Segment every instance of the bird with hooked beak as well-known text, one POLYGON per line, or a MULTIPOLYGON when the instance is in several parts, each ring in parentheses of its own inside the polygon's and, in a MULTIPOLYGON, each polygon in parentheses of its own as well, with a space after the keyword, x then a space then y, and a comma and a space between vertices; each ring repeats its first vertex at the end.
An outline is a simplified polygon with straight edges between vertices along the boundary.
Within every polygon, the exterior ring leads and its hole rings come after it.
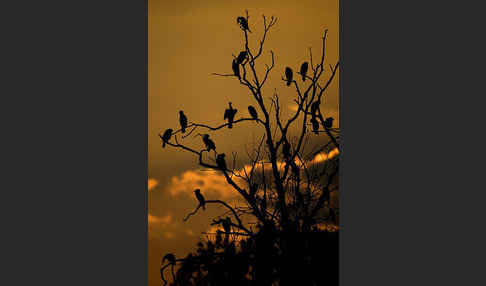
POLYGON ((233 123, 236 112, 237 114, 237 109, 234 109, 231 102, 229 102, 229 108, 225 110, 224 116, 225 117, 223 118, 228 120, 228 128, 230 128, 230 130, 233 126, 233 123))
POLYGON ((166 143, 169 141, 172 135, 173 129, 170 129, 170 128, 166 130, 162 136, 159 134, 159 138, 160 136, 161 138, 163 142, 163 143, 162 147, 165 148, 166 143))
POLYGON ((199 207, 200 205, 205 211, 205 202, 206 204, 204 196, 200 193, 200 189, 196 189, 194 192, 197 199, 199 203, 199 207))

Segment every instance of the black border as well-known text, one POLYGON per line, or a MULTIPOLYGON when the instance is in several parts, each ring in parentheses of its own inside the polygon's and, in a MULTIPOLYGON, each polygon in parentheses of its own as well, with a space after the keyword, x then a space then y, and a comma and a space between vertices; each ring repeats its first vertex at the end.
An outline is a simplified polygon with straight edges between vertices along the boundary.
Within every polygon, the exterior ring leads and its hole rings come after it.
MULTIPOLYGON (((147 285, 147 1, 125 1, 41 2, 37 1, 12 3, 5 7, 4 60, 1 65, 7 72, 3 82, 4 144, 4 170, 2 194, 3 246, 2 258, 7 261, 1 285, 23 285, 45 283, 52 285, 147 285)), ((481 230, 483 201, 472 196, 482 193, 481 168, 467 160, 482 158, 483 143, 472 136, 482 129, 482 105, 465 96, 481 97, 481 72, 471 73, 473 67, 482 67, 480 60, 484 53, 479 43, 470 43, 483 34, 479 8, 420 1, 340 1, 340 93, 342 211, 341 216, 341 285, 483 285, 482 262, 473 261, 484 252, 484 237, 475 230, 481 230)))

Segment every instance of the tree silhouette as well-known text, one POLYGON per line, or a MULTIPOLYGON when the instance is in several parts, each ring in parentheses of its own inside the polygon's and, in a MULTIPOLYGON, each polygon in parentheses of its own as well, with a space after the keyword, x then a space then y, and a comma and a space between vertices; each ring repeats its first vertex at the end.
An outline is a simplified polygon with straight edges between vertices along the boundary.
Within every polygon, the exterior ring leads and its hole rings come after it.
POLYGON ((339 208, 337 201, 339 160, 339 129, 333 127, 333 117, 325 118, 321 111, 325 92, 335 77, 339 64, 325 66, 325 48, 327 33, 325 29, 322 39, 322 54, 318 62, 314 63, 312 52, 309 48, 309 61, 295 65, 300 77, 294 75, 291 67, 286 67, 282 74, 282 86, 294 88, 297 110, 286 121, 282 118, 281 105, 276 91, 268 102, 262 89, 275 65, 274 54, 271 50, 271 65, 266 65, 261 77, 257 66, 268 33, 278 20, 272 16, 269 20, 263 15, 263 35, 255 50, 249 49, 249 17, 247 11, 245 16, 236 17, 244 38, 244 49, 232 62, 233 73, 213 75, 227 77, 246 87, 254 100, 255 106, 249 106, 249 116, 235 117, 236 111, 230 104, 223 117, 228 121, 220 126, 213 127, 203 123, 191 122, 183 128, 189 130, 179 140, 177 135, 186 131, 179 129, 160 136, 164 145, 193 153, 201 166, 221 173, 230 187, 239 195, 246 205, 234 208, 223 200, 203 197, 204 189, 194 191, 199 203, 194 211, 185 216, 185 221, 198 212, 201 207, 209 207, 213 204, 222 205, 228 212, 223 214, 224 218, 213 219, 212 225, 219 227, 215 234, 208 234, 207 239, 198 243, 197 251, 179 259, 170 256, 161 268, 162 280, 166 286, 168 277, 172 277, 172 285, 337 285, 338 265, 338 230, 339 208), (253 128, 263 131, 261 139, 249 156, 249 164, 242 168, 236 168, 224 153, 218 153, 208 134, 202 134, 205 147, 201 150, 185 145, 182 140, 198 129, 212 132, 226 130, 246 121, 258 122, 253 128), (313 149, 308 148, 309 142, 322 134, 328 138, 328 142, 313 149), (297 125, 298 131, 294 135, 290 130, 297 125), (324 75, 328 70, 330 75, 323 81, 324 75), (242 216, 251 217, 245 220, 242 216))

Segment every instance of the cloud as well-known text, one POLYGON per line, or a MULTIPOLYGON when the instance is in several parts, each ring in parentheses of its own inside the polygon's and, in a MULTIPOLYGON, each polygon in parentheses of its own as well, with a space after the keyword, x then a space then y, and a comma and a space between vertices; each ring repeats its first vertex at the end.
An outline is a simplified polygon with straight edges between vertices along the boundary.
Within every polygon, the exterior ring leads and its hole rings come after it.
POLYGON ((158 184, 159 186, 159 181, 155 179, 151 178, 149 178, 148 181, 148 190, 149 192, 154 189, 158 184))
POLYGON ((314 163, 320 163, 329 160, 333 158, 339 154, 339 150, 336 148, 327 153, 323 152, 320 153, 315 156, 313 160, 314 163))
POLYGON ((172 232, 165 232, 164 235, 167 239, 171 239, 175 238, 175 234, 172 232))
MULTIPOLYGON (((193 196, 193 191, 196 189, 201 189, 206 199, 228 199, 238 197, 239 194, 229 185, 223 175, 215 171, 199 171, 189 170, 182 173, 181 175, 172 177, 166 189, 171 196, 177 196, 183 194, 193 196)), ((235 178, 235 181, 242 186, 243 182, 241 179, 235 178)))
POLYGON ((149 213, 148 216, 148 220, 149 224, 158 224, 163 227, 169 226, 174 227, 178 225, 176 224, 178 223, 174 222, 173 217, 171 213, 166 214, 166 215, 161 217, 153 215, 149 213))
MULTIPOLYGON (((185 195, 190 197, 194 197, 193 193, 195 189, 200 189, 207 200, 216 199, 228 200, 235 199, 240 199, 239 193, 230 186, 223 175, 217 171, 204 171, 188 170, 177 176, 173 176, 165 190, 167 192, 173 197, 181 195, 185 195)), ((314 156, 312 160, 313 163, 322 163, 335 157, 339 154, 339 150, 336 148, 326 153, 327 152, 322 152, 314 156)), ((234 172, 243 176, 244 176, 245 172, 249 174, 252 167, 249 165, 245 165, 240 169, 234 172)), ((236 177, 232 177, 236 184, 243 188, 247 188, 247 183, 243 179, 236 177)), ((262 167, 259 163, 255 168, 254 172, 261 172, 262 167)), ((271 164, 264 164, 265 171, 271 171, 271 164)), ((284 162, 277 162, 278 168, 282 170, 285 164, 284 162)), ((303 164, 296 158, 296 164, 300 166, 303 164)))
POLYGON ((186 232, 187 235, 191 236, 195 236, 194 232, 190 229, 187 229, 186 232))
POLYGON ((170 212, 163 216, 156 216, 149 213, 148 215, 149 229, 149 234, 151 238, 159 238, 162 236, 166 238, 171 239, 176 237, 175 232, 177 229, 179 223, 175 222, 172 214, 170 212))

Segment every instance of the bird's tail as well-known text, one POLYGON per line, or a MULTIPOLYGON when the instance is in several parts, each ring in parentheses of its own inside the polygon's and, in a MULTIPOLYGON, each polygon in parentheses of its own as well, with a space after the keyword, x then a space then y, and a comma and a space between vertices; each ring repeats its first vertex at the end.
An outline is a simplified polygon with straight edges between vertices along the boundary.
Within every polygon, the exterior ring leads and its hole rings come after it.
POLYGON ((302 74, 302 81, 305 81, 305 76, 306 75, 302 74))
POLYGON ((232 126, 232 122, 229 122, 228 128, 232 129, 230 128, 234 127, 232 126))
POLYGON ((163 143, 162 147, 165 148, 166 142, 164 140, 163 143))
POLYGON ((290 86, 291 82, 290 80, 287 80, 287 86, 290 86))
POLYGON ((185 133, 185 128, 183 126, 181 129, 182 134, 183 133, 185 133))
POLYGON ((205 210, 205 205, 202 205, 202 209, 205 210))

